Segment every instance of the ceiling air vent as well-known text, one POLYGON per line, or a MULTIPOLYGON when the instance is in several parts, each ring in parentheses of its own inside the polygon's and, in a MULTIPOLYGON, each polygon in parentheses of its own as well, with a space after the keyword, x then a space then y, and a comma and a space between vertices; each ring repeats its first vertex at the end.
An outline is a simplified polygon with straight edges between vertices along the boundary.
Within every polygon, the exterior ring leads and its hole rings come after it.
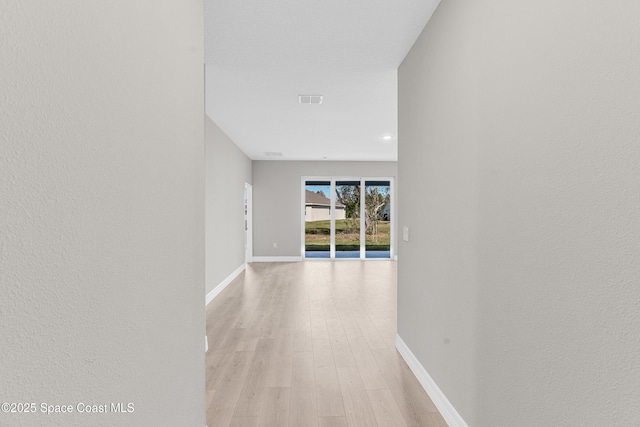
POLYGON ((321 95, 299 95, 299 103, 302 104, 322 104, 323 100, 323 96, 321 95))
POLYGON ((264 152, 264 155, 268 157, 283 157, 283 153, 281 152, 264 152))

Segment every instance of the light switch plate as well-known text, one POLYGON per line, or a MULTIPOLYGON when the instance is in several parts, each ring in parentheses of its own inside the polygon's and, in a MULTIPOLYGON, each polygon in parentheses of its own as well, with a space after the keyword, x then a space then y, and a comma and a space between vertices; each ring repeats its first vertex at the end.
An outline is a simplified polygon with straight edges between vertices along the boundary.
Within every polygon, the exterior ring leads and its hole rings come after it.
POLYGON ((403 228, 403 241, 409 241, 409 228, 405 226, 403 228))

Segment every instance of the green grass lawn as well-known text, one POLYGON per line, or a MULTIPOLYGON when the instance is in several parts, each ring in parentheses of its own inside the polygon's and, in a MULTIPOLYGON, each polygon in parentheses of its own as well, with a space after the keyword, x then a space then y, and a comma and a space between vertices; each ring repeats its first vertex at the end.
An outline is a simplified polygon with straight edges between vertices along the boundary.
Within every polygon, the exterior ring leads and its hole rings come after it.
MULTIPOLYGON (((305 222, 305 242, 306 250, 319 251, 328 251, 330 248, 330 220, 325 220, 321 221, 305 222)), ((359 243, 360 239, 359 228, 359 223, 356 223, 355 229, 348 230, 348 220, 336 220, 336 250, 359 250, 359 243)), ((378 224, 378 234, 375 236, 369 234, 365 235, 366 247, 369 250, 389 250, 390 246, 390 222, 381 220, 378 224)))

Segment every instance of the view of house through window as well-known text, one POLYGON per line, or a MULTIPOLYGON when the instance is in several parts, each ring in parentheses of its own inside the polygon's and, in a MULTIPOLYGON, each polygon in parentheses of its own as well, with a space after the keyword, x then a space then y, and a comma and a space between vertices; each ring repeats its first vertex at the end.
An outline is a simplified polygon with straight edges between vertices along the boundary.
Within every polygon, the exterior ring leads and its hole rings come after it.
POLYGON ((330 199, 331 181, 309 181, 305 183, 305 209, 304 213, 305 229, 305 255, 309 258, 330 258, 331 240, 331 201, 330 199))
POLYGON ((304 258, 391 258, 391 180, 372 180, 356 178, 354 179, 343 179, 309 180, 304 181, 304 258))

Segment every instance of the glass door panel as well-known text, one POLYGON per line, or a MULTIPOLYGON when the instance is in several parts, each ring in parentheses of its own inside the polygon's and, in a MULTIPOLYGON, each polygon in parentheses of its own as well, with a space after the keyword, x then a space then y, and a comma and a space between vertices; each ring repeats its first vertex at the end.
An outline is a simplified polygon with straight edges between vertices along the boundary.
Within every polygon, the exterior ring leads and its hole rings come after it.
POLYGON ((365 181, 365 188, 364 218, 365 236, 365 258, 390 258, 391 228, 391 206, 390 181, 365 181))
POLYGON ((330 258, 331 252, 331 202, 330 198, 331 181, 305 181, 305 258, 330 258))
POLYGON ((335 202, 335 248, 336 258, 360 258, 360 226, 361 218, 360 211, 361 185, 360 181, 336 181, 335 202))

